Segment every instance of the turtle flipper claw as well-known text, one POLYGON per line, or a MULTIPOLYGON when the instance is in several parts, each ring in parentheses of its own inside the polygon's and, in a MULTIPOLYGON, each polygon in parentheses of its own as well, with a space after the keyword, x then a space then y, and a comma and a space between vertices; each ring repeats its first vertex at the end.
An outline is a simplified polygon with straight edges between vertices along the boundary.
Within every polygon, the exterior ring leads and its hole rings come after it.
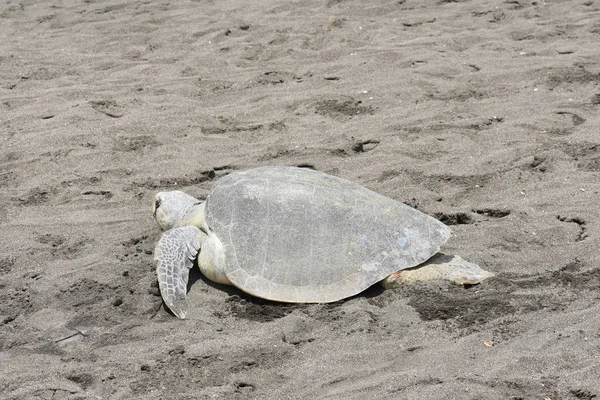
MULTIPOLYGON (((177 317, 181 319, 186 319, 187 312, 188 306, 187 297, 185 294, 182 296, 173 296, 173 299, 167 300, 165 298, 165 303, 171 312, 177 317)), ((163 300, 165 297, 163 294, 163 300)))
POLYGON ((193 265, 201 245, 201 232, 196 226, 185 226, 185 227, 170 229, 163 234, 155 248, 154 257, 161 296, 169 309, 180 319, 185 319, 187 311, 187 299, 186 294, 189 275, 189 270, 193 265))

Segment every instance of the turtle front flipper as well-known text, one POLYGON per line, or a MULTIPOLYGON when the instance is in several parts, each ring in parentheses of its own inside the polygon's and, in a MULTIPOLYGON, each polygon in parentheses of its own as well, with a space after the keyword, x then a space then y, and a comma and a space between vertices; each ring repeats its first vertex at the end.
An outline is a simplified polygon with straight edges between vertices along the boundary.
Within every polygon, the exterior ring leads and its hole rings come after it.
POLYGON ((171 229, 163 233, 154 251, 154 257, 161 296, 169 309, 180 319, 185 319, 187 310, 187 297, 186 295, 189 271, 193 265, 205 235, 201 230, 194 226, 183 227, 171 229))
POLYGON ((471 284, 477 284, 486 279, 494 276, 493 273, 483 270, 476 264, 467 261, 456 255, 449 255, 438 253, 425 262, 413 268, 398 271, 390 275, 380 282, 384 288, 388 289, 401 287, 403 285, 424 281, 443 280, 447 280, 455 283, 459 285, 471 284))

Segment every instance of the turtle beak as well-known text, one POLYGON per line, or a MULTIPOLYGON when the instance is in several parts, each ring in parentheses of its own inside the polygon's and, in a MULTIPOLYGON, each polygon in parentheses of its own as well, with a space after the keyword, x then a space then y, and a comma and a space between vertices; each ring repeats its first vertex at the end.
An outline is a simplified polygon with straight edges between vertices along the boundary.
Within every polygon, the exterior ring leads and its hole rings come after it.
POLYGON ((161 204, 161 200, 158 195, 155 195, 152 206, 152 213, 153 217, 156 217, 156 213, 161 204))

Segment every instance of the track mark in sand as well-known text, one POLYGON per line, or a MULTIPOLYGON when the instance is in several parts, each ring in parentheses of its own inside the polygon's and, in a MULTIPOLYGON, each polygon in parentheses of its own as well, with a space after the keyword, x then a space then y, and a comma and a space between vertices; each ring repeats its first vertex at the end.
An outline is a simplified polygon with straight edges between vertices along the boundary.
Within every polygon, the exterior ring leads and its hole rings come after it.
POLYGON ((491 97, 491 95, 482 91, 473 89, 471 88, 459 87, 443 93, 438 92, 432 93, 426 95, 428 99, 432 100, 443 101, 450 101, 454 100, 460 102, 465 102, 471 99, 479 100, 491 97))
POLYGON ((446 174, 427 174, 412 170, 403 171, 403 175, 409 177, 412 182, 417 185, 422 186, 434 192, 443 192, 447 185, 467 191, 476 188, 480 188, 486 186, 493 178, 497 177, 498 173, 494 172, 483 174, 460 175, 446 174))
POLYGON ((59 235, 51 234, 39 234, 41 235, 37 235, 36 240, 38 243, 51 245, 53 247, 57 247, 63 244, 66 240, 63 236, 59 235))
MULTIPOLYGON (((122 273, 125 287, 129 288, 129 292, 123 292, 124 296, 114 297, 112 304, 113 307, 121 308, 125 304, 124 313, 132 313, 148 315, 150 319, 154 318, 164 306, 155 271, 155 267, 154 263, 150 261, 146 262, 142 259, 139 260, 140 267, 124 268, 122 273), (139 290, 133 289, 137 286, 145 289, 139 290)), ((190 279, 188 283, 188 292, 195 280, 190 279)), ((196 270, 194 268, 190 275, 196 270)))
POLYGON ((115 11, 121 10, 127 7, 129 5, 127 4, 118 4, 114 5, 111 5, 98 9, 92 11, 96 14, 102 14, 109 13, 115 11))
POLYGON ((19 315, 24 314, 32 308, 32 303, 31 294, 28 287, 24 286, 18 287, 7 287, 1 284, 0 285, 0 314, 2 318, 0 325, 3 325, 11 322, 16 319, 19 315))
POLYGON ((255 390, 255 386, 253 384, 246 382, 241 381, 235 383, 236 390, 234 391, 237 393, 247 393, 251 392, 255 390))
POLYGON ((229 371, 233 373, 250 370, 256 368, 258 365, 257 361, 251 357, 245 357, 244 359, 229 368, 229 371))
POLYGON ((297 164, 296 167, 301 168, 309 169, 313 170, 317 170, 317 167, 316 169, 315 165, 308 163, 299 163, 301 164, 297 164))
POLYGON ((85 373, 78 373, 80 374, 75 374, 67 376, 66 378, 71 381, 75 383, 85 390, 86 389, 93 384, 95 380, 93 376, 91 374, 85 373))
POLYGON ((47 249, 52 256, 57 259, 66 259, 68 260, 77 258, 88 246, 94 243, 94 239, 83 237, 68 239, 63 236, 49 233, 44 234, 37 234, 35 240, 39 243, 48 246, 47 249))
MULTIPOLYGON (((155 266, 152 258, 155 242, 155 236, 145 235, 141 235, 122 242, 122 253, 117 255, 116 258, 123 263, 122 271, 123 283, 124 287, 129 288, 129 293, 123 292, 115 296, 112 303, 113 307, 120 307, 127 299, 132 294, 134 302, 140 302, 139 296, 150 295, 152 297, 143 299, 143 313, 150 313, 154 316, 163 304, 155 271, 155 266), (137 291, 132 288, 142 282, 146 286, 147 290, 137 291)), ((194 281, 190 280, 190 284, 194 281)))
POLYGON ((446 293, 440 292, 436 293, 427 291, 433 298, 425 298, 420 295, 415 296, 413 294, 408 304, 415 308, 422 320, 428 321, 433 320, 451 320, 457 324, 459 328, 465 328, 496 319, 505 315, 513 314, 516 310, 515 306, 510 304, 509 300, 490 296, 486 299, 483 295, 475 299, 470 296, 458 296, 451 290, 446 293))
POLYGON ((506 14, 501 10, 486 10, 488 11, 476 12, 471 12, 471 15, 475 17, 489 16, 488 22, 493 23, 497 23, 505 19, 506 18, 506 14))
POLYGON ((544 172, 546 172, 549 166, 546 162, 548 160, 548 156, 544 154, 536 154, 533 159, 533 160, 530 164, 531 168, 543 173, 544 172))
POLYGON ((109 199, 113 197, 113 193, 111 191, 107 190, 89 190, 81 193, 83 195, 90 195, 101 196, 105 198, 105 199, 109 199))
MULTIPOLYGON (((424 134, 427 135, 442 133, 455 132, 462 135, 466 131, 479 131, 491 129, 496 124, 504 122, 505 117, 500 116, 484 117, 474 117, 461 114, 460 118, 456 117, 450 120, 450 122, 444 121, 440 121, 433 124, 429 124, 425 121, 419 121, 410 125, 402 124, 392 125, 392 129, 397 132, 401 132, 404 140, 413 140, 420 139, 424 134)), ((439 137, 435 140, 441 141, 446 140, 439 137)))
POLYGON ((574 240, 577 242, 582 241, 588 237, 587 232, 586 233, 587 229, 586 221, 580 218, 574 217, 574 218, 557 215, 556 217, 559 221, 563 222, 572 223, 576 223, 579 227, 579 233, 576 239, 574 240))
POLYGON ((430 19, 417 21, 407 22, 403 22, 402 25, 406 27, 415 27, 420 26, 424 24, 427 24, 436 22, 436 18, 432 18, 430 19))
POLYGON ((567 115, 571 116, 574 127, 582 124, 587 120, 583 118, 576 114, 571 112, 559 111, 560 112, 556 112, 556 114, 561 115, 567 115))
POLYGON ((404 171, 392 170, 384 170, 376 180, 376 182, 383 182, 404 175, 405 173, 404 171))
POLYGON ((36 390, 31 393, 37 397, 34 398, 47 399, 60 399, 65 398, 63 399, 69 398, 78 393, 77 391, 61 388, 51 388, 47 389, 42 389, 36 390))
POLYGON ((223 93, 231 89, 236 83, 230 81, 218 80, 198 79, 195 84, 200 91, 199 96, 214 94, 223 93))
POLYGON ((58 190, 55 188, 33 188, 28 192, 14 199, 22 205, 37 205, 45 203, 49 201, 52 197, 58 193, 58 190))
POLYGON ((60 291, 60 298, 63 303, 64 304, 71 308, 79 308, 82 306, 93 306, 102 302, 107 299, 117 297, 118 286, 101 283, 91 279, 85 278, 60 291))
MULTIPOLYGON (((97 176, 93 176, 89 177, 80 177, 72 179, 65 180, 61 182, 61 187, 81 186, 92 185, 96 185, 102 182, 102 178, 97 176)), ((101 173, 107 172, 105 171, 101 171, 101 173)))
POLYGON ((578 162, 577 166, 581 171, 596 172, 600 171, 600 157, 596 157, 587 160, 578 162))
POLYGON ((239 295, 235 294, 226 299, 227 313, 219 311, 214 312, 216 317, 223 318, 230 314, 234 315, 235 317, 258 322, 269 322, 284 317, 293 311, 298 308, 302 308, 302 305, 291 304, 271 302, 270 301, 241 294, 239 295))
POLYGON ((70 326, 111 326, 124 322, 131 322, 139 320, 146 321, 155 311, 154 297, 148 295, 147 291, 137 290, 134 280, 121 277, 118 283, 104 283, 88 278, 84 278, 59 291, 56 295, 56 299, 62 303, 66 309, 78 310, 74 320, 70 321, 70 326))
POLYGON ((380 142, 380 141, 375 139, 363 140, 356 140, 352 137, 352 150, 356 153, 361 153, 368 152, 376 148, 380 142))
POLYGON ((585 400, 592 400, 596 399, 596 400, 600 398, 600 392, 595 393, 595 394, 588 390, 584 389, 572 389, 571 391, 570 389, 570 394, 574 396, 575 398, 585 400))
POLYGON ((16 258, 13 256, 10 256, 6 257, 0 258, 0 275, 2 275, 10 273, 14 267, 16 263, 16 258))
POLYGON ((557 146, 558 148, 576 161, 578 169, 585 171, 595 172, 600 171, 600 144, 589 142, 581 142, 577 143, 567 142, 560 142, 557 146))
POLYGON ((58 163, 62 160, 66 158, 70 153, 74 151, 74 149, 72 148, 62 148, 64 149, 60 149, 42 153, 41 156, 48 159, 52 162, 54 162, 58 163))
POLYGON ((315 341, 315 338, 311 336, 305 336, 307 335, 301 333, 299 334, 295 332, 293 333, 284 334, 283 339, 284 343, 287 343, 297 347, 315 341))
POLYGON ((380 301, 378 295, 384 292, 383 288, 379 285, 373 285, 372 287, 353 297, 341 300, 333 303, 317 304, 298 304, 298 308, 302 314, 309 318, 308 323, 300 328, 297 327, 289 331, 286 331, 284 335, 284 342, 291 344, 297 347, 314 341, 319 339, 321 334, 315 332, 315 327, 328 327, 329 330, 334 331, 346 336, 351 336, 355 334, 373 334, 377 335, 383 333, 388 334, 392 333, 387 323, 381 319, 379 314, 370 310, 344 309, 344 305, 356 298, 367 298, 369 303, 376 303, 380 301))
POLYGON ((419 202, 416 198, 413 197, 413 198, 403 201, 403 205, 404 204, 408 206, 417 210, 422 211, 421 206, 419 202))
POLYGON ((215 167, 211 169, 198 171, 188 175, 188 174, 182 177, 177 177, 156 179, 148 178, 144 180, 139 180, 134 182, 134 186, 136 189, 140 187, 153 190, 160 189, 165 189, 176 186, 181 187, 197 185, 217 179, 229 174, 231 171, 237 168, 234 166, 227 165, 225 166, 215 167))
POLYGON ((371 106, 363 105, 362 101, 346 96, 340 98, 317 101, 314 106, 315 110, 314 112, 320 115, 333 118, 346 117, 352 117, 362 115, 372 115, 375 113, 375 109, 371 106))
POLYGON ((108 116, 112 118, 121 118, 124 114, 120 108, 114 100, 101 100, 97 101, 89 101, 90 106, 95 110, 108 116))
POLYGON ((539 380, 535 380, 531 381, 522 377, 520 378, 505 379, 499 378, 490 379, 475 375, 467 377, 458 377, 457 381, 472 388, 480 385, 484 387, 492 388, 501 393, 504 399, 520 400, 523 399, 542 399, 546 400, 555 399, 567 399, 568 397, 561 395, 557 389, 557 380, 554 378, 543 378, 539 380))
POLYGON ((262 85, 276 85, 281 84, 292 81, 298 82, 302 79, 291 73, 283 71, 269 71, 262 74, 249 83, 251 86, 255 83, 262 85))
POLYGON ((586 119, 574 113, 566 111, 556 111, 531 122, 533 123, 520 124, 521 127, 543 134, 549 135, 555 137, 570 135, 574 133, 576 127, 586 122, 586 119))
MULTIPOLYGON (((177 388, 187 391, 188 387, 179 385, 183 382, 188 382, 201 389, 219 387, 219 393, 232 396, 238 393, 248 394, 256 389, 256 384, 244 378, 247 371, 257 369, 264 371, 279 367, 289 356, 289 351, 286 346, 270 347, 245 348, 242 352, 231 350, 232 354, 224 354, 204 352, 192 353, 188 352, 184 346, 176 346, 163 356, 140 366, 139 379, 132 382, 130 386, 134 394, 139 395, 150 393, 156 393, 167 388, 170 396, 182 394, 177 388)), ((201 398, 201 393, 197 393, 201 398)))
POLYGON ((121 261, 124 261, 131 257, 136 257, 141 256, 144 254, 148 256, 153 254, 154 243, 149 239, 149 235, 143 235, 141 236, 135 237, 122 243, 123 249, 123 254, 116 257, 121 261))
POLYGON ((477 285, 466 288, 444 283, 434 282, 421 283, 395 291, 387 296, 393 297, 398 295, 409 299, 408 304, 413 307, 424 321, 438 320, 446 322, 449 330, 459 329, 460 336, 481 330, 486 323, 502 318, 504 322, 501 328, 496 328, 496 335, 503 340, 509 339, 517 335, 511 325, 511 321, 522 320, 517 316, 533 312, 542 311, 559 313, 567 309, 574 301, 594 292, 600 284, 600 268, 584 270, 584 265, 580 260, 576 259, 557 270, 535 275, 518 275, 500 274, 477 285), (442 291, 440 285, 445 285, 442 291))
POLYGON ((405 384, 397 386, 386 391, 386 393, 391 394, 395 394, 397 397, 399 392, 402 392, 410 388, 416 387, 431 386, 440 385, 444 383, 442 379, 435 377, 428 377, 430 378, 421 379, 409 384, 405 384))
POLYGON ((473 211, 478 214, 494 218, 502 218, 507 216, 510 215, 511 211, 506 209, 481 208, 483 209, 474 209, 473 211))
POLYGON ((581 85, 585 85, 589 83, 596 83, 600 82, 600 73, 595 73, 588 71, 582 64, 574 64, 573 66, 561 69, 549 75, 546 81, 549 87, 552 89, 562 84, 567 84, 571 86, 576 84, 581 85))
POLYGON ((153 137, 148 135, 140 135, 136 136, 127 137, 123 136, 116 139, 114 142, 113 148, 115 151, 132 152, 141 150, 147 147, 157 147, 163 144, 159 142, 153 137))
POLYGON ((87 337, 88 333, 84 330, 76 328, 75 327, 75 332, 66 336, 64 336, 54 340, 54 343, 64 343, 65 341, 69 341, 79 336, 83 337, 87 337))
POLYGON ((224 134, 229 130, 225 127, 217 126, 202 126, 200 129, 203 134, 208 135, 220 135, 224 134))
POLYGON ((265 162, 276 159, 284 157, 292 157, 296 156, 300 154, 300 152, 294 149, 280 148, 266 153, 262 156, 257 159, 258 162, 265 162))
POLYGON ((285 122, 276 120, 266 123, 254 123, 242 122, 226 117, 218 117, 216 121, 211 124, 200 126, 202 134, 209 135, 217 135, 245 133, 282 132, 287 129, 285 122))
MULTIPOLYGON (((101 182, 101 178, 95 177, 82 177, 63 181, 58 185, 37 187, 29 190, 29 191, 11 199, 12 200, 23 206, 32 206, 41 205, 50 202, 73 187, 79 185, 85 186, 96 185, 101 182)), ((111 191, 90 189, 86 191, 81 192, 81 195, 100 195, 110 199, 112 195, 111 191)), ((0 184, 2 181, 2 176, 0 174, 0 184)), ((64 200, 67 202, 71 200, 64 200)))
POLYGON ((453 213, 445 213, 440 212, 432 215, 441 222, 447 225, 457 225, 468 224, 472 224, 476 221, 468 214, 463 212, 453 213))

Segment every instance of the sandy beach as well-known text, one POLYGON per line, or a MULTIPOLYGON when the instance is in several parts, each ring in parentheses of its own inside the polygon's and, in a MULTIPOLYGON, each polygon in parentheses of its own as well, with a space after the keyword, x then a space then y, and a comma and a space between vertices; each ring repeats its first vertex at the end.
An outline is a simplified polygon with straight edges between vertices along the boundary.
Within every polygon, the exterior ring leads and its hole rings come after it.
POLYGON ((8 0, 0 3, 0 398, 14 400, 49 399, 600 399, 600 1, 458 0, 183 1, 8 0), (210 283, 195 268, 190 280, 188 320, 179 320, 165 310, 158 291, 152 253, 160 234, 150 211, 155 192, 178 188, 204 200, 216 180, 232 172, 267 165, 305 166, 347 179, 441 219, 454 231, 444 250, 476 263, 497 276, 469 288, 435 281, 386 292, 376 286, 353 298, 330 304, 280 304, 251 298, 238 289, 210 283))

